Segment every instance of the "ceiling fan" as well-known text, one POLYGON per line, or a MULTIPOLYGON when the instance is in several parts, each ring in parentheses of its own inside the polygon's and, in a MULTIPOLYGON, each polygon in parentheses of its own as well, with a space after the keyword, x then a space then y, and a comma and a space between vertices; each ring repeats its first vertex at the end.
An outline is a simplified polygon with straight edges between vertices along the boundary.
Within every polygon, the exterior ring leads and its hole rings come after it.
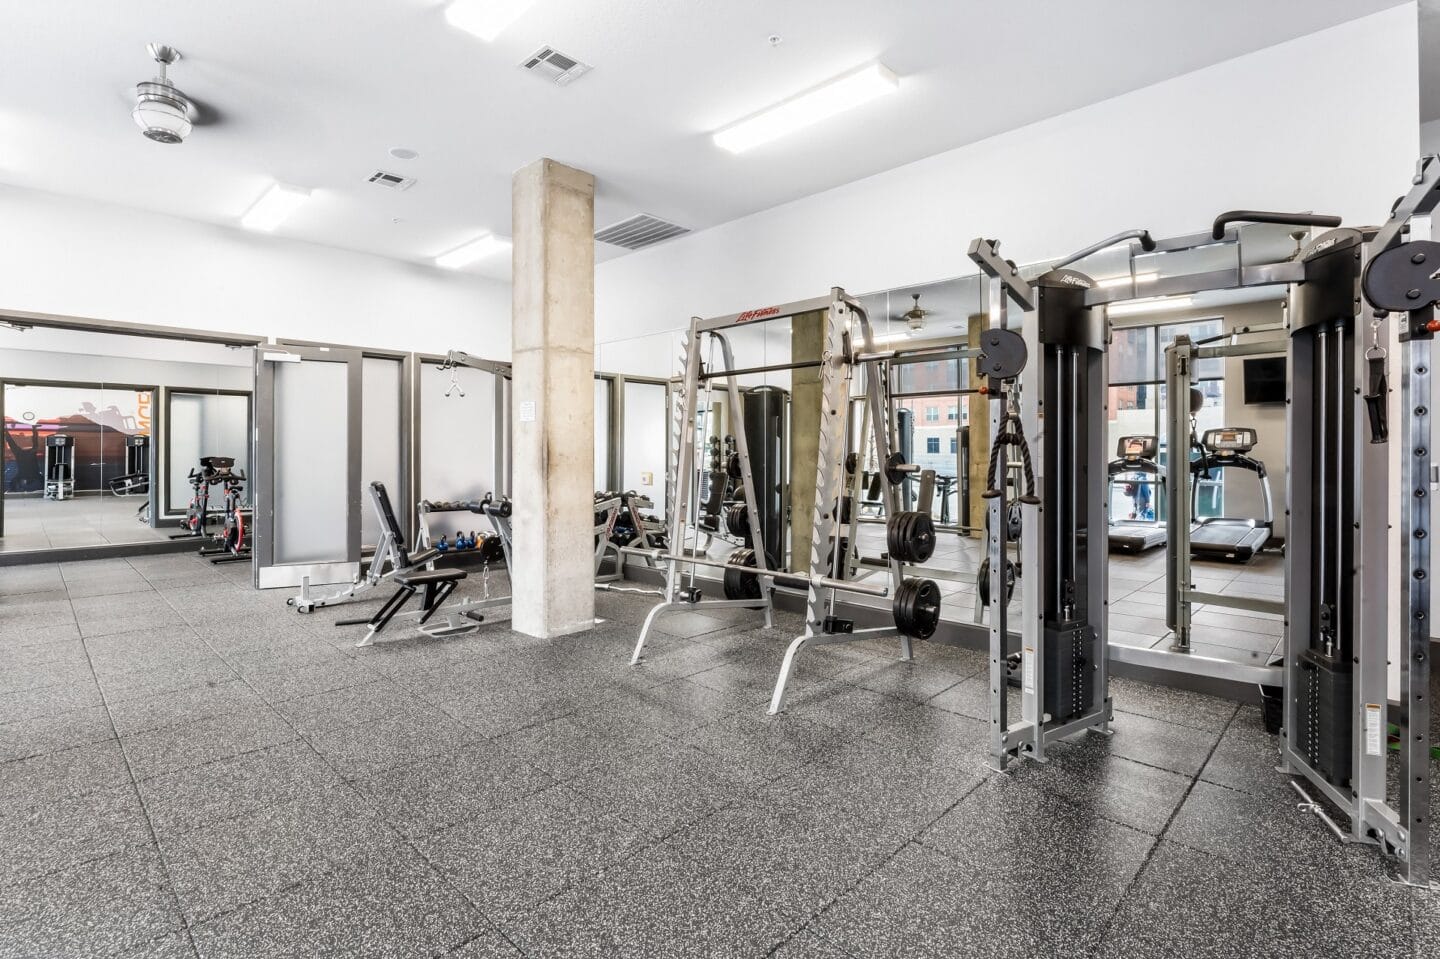
POLYGON ((935 311, 925 309, 920 306, 920 293, 912 293, 913 305, 911 309, 902 314, 899 318, 904 320, 908 327, 907 336, 916 336, 923 332, 925 328, 926 317, 930 315, 935 311))
POLYGON ((147 45, 147 52, 160 66, 159 76, 136 85, 132 117, 148 139, 165 144, 179 144, 188 136, 193 126, 214 124, 219 118, 215 111, 181 91, 168 77, 168 68, 180 59, 179 51, 167 45, 152 43, 147 45))

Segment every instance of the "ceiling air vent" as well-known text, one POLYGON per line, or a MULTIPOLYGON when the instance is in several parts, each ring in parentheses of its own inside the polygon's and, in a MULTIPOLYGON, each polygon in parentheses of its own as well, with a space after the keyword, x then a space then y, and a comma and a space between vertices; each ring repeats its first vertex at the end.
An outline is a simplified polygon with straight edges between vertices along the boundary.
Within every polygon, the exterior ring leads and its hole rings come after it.
POLYGON ((547 45, 543 46, 520 65, 524 68, 563 86, 568 84, 590 70, 591 66, 564 54, 547 45))
POLYGON ((417 181, 413 178, 409 178, 382 170, 377 170, 368 178, 369 182, 380 186, 399 191, 407 190, 417 181))
POLYGON ((690 232, 689 229, 647 214, 638 214, 595 233, 595 240, 631 250, 638 250, 690 232))

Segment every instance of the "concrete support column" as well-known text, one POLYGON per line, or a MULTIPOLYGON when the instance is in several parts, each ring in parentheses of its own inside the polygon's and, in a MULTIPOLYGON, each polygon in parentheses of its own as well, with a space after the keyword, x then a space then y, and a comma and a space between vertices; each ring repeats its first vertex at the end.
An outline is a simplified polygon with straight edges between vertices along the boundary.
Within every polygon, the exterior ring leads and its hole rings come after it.
MULTIPOLYGON (((819 443, 822 397, 820 369, 816 367, 791 370, 790 454, 790 497, 791 571, 808 571, 816 491, 815 485, 819 443)), ((826 312, 820 311, 794 316, 791 327, 791 362, 819 360, 823 352, 826 312)))
POLYGON ((590 629, 594 620, 593 519, 594 428, 594 177, 548 159, 540 159, 516 172, 512 182, 513 252, 512 325, 513 378, 512 405, 514 510, 512 567, 513 629, 532 636, 548 638, 590 629))
MULTIPOLYGON (((985 490, 990 450, 989 421, 989 400, 987 396, 969 393, 967 399, 969 435, 969 462, 967 468, 969 479, 969 523, 978 530, 969 534, 970 538, 981 538, 978 528, 983 527, 987 501, 980 496, 985 490)), ((979 349, 981 336, 990 321, 986 314, 968 317, 968 346, 979 349)), ((969 382, 973 387, 983 382, 978 376, 978 361, 970 359, 969 382)), ((957 522, 960 513, 957 495, 957 522)))

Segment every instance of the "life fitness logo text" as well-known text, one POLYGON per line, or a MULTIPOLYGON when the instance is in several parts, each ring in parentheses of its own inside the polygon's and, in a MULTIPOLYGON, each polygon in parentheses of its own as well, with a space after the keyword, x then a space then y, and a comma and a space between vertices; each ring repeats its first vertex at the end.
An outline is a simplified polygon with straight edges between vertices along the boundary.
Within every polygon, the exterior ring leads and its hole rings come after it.
POLYGON ((739 314, 734 322, 740 324, 778 315, 780 312, 779 307, 770 307, 743 312, 739 314))

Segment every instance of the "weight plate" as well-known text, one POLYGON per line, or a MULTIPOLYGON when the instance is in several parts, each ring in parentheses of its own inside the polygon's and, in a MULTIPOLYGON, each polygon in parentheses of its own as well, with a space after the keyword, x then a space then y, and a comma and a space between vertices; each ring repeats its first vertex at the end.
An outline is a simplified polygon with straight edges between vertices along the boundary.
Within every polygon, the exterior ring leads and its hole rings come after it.
POLYGON ((900 469, 906 465, 904 455, 897 451, 892 453, 886 458, 885 470, 887 477, 892 485, 901 483, 905 478, 907 474, 900 469))
POLYGON ((892 607, 897 630, 903 634, 913 638, 926 639, 933 635, 938 625, 941 607, 941 594, 935 582, 929 579, 907 578, 902 584, 895 596, 892 607))
POLYGON ((730 477, 735 478, 740 478, 742 474, 741 465, 741 461, 738 453, 733 453, 728 457, 727 464, 727 471, 730 477))
POLYGON ((760 599, 761 591, 758 576, 742 571, 746 568, 754 568, 756 564, 754 551, 749 549, 742 549, 733 551, 728 558, 723 580, 723 590, 727 600, 760 599))

